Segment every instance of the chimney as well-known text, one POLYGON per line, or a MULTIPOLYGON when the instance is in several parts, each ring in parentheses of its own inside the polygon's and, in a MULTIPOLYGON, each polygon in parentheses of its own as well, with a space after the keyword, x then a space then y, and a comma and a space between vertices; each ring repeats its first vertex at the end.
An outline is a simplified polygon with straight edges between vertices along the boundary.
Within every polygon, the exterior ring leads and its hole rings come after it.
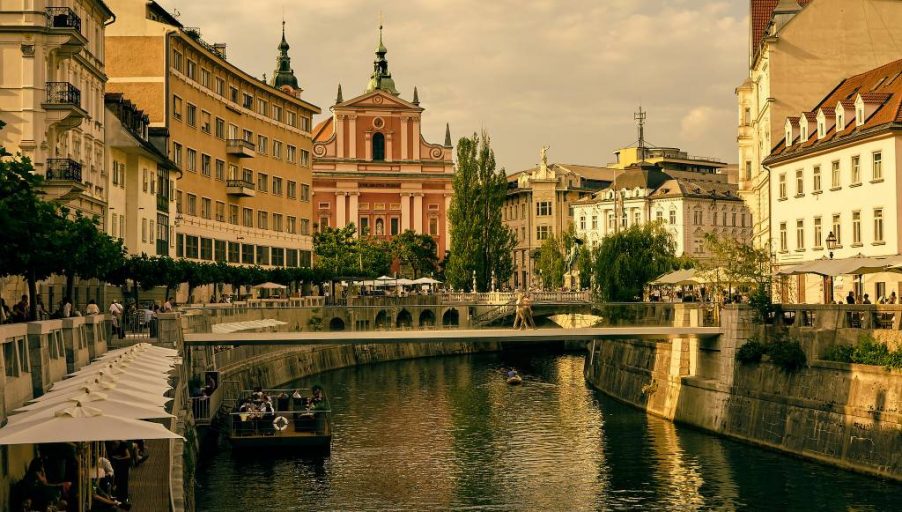
POLYGON ((213 48, 220 54, 223 59, 226 59, 226 50, 227 46, 226 43, 213 43, 213 48))

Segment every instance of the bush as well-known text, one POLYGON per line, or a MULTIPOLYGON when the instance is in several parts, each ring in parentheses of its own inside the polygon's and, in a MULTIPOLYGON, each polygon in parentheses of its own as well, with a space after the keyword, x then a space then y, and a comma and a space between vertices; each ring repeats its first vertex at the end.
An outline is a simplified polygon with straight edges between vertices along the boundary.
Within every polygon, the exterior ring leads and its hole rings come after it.
POLYGON ((881 343, 869 336, 864 335, 859 338, 858 344, 853 346, 834 346, 827 350, 824 359, 830 361, 881 366, 888 368, 902 368, 902 350, 890 351, 886 343, 881 343))
POLYGON ((824 356, 824 360, 847 363, 852 363, 852 357, 855 347, 846 345, 834 345, 827 350, 824 356))
POLYGON ((736 360, 742 364, 760 363, 761 360, 766 351, 765 344, 753 339, 748 341, 740 347, 736 354, 736 360))

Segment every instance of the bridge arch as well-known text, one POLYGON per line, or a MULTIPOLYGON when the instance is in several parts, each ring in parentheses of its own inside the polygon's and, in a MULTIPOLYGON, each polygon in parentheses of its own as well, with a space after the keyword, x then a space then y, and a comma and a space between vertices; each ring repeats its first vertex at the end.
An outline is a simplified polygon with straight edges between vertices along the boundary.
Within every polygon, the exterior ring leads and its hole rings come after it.
POLYGON ((456 327, 460 325, 460 315, 459 311, 455 308, 450 308, 445 311, 442 317, 442 325, 445 327, 456 327))
POLYGON ((405 327, 409 328, 412 327, 412 316, 410 312, 403 308, 398 314, 396 320, 396 327, 405 327))
POLYGON ((374 324, 377 329, 383 329, 391 327, 391 322, 390 317, 387 311, 383 309, 379 311, 376 315, 375 319, 374 324))
POLYGON ((419 320, 418 325, 421 327, 430 326, 434 326, 436 321, 435 313, 430 309, 424 309, 419 315, 419 320))
POLYGON ((345 324, 344 320, 338 317, 335 317, 330 320, 329 325, 329 331, 345 331, 345 324))

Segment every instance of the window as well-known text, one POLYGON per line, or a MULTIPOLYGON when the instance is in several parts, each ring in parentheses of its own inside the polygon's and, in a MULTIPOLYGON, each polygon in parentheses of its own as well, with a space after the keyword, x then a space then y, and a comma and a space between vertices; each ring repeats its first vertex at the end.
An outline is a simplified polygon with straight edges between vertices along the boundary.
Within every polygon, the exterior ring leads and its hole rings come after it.
POLYGON ((187 214, 189 215, 196 216, 196 201, 197 197, 193 194, 187 194, 187 214))
POLYGON ((822 217, 814 217, 814 248, 822 248, 822 217))
POLYGON ((832 232, 836 238, 836 242, 837 246, 841 246, 842 243, 841 238, 841 218, 840 214, 832 214, 832 232))
POLYGON ((258 99, 257 102, 257 113, 267 117, 268 114, 268 105, 266 101, 262 99, 258 99))
POLYGON ((536 236, 537 240, 541 241, 545 240, 549 237, 550 233, 550 226, 537 226, 536 231, 536 236))
POLYGON ((284 266, 285 262, 285 249, 281 248, 277 248, 273 247, 271 250, 271 264, 274 266, 284 266))
POLYGON ((283 114, 283 110, 282 107, 273 104, 272 109, 272 117, 275 121, 280 122, 282 121, 283 114))
POLYGON ((840 110, 836 112, 836 131, 838 132, 844 130, 845 126, 844 113, 842 110, 840 110))
POLYGON ((182 54, 177 51, 173 51, 172 60, 172 67, 176 70, 181 72, 182 68, 182 54))
POLYGON ((230 204, 229 207, 229 223, 234 225, 238 225, 239 209, 238 205, 230 204))
POLYGON ((191 172, 196 172, 197 154, 196 150, 192 149, 193 148, 188 148, 186 153, 187 159, 187 170, 191 172))
POLYGON ((242 179, 246 182, 251 185, 252 187, 254 182, 253 177, 253 171, 250 169, 244 168, 243 171, 242 179))
POLYGON ((536 216, 551 216, 551 202, 547 201, 540 201, 536 203, 536 216))
POLYGON ((269 216, 268 212, 260 210, 262 211, 258 211, 257 222, 257 227, 260 229, 269 229, 269 216))
POLYGON ((296 234, 297 232, 297 221, 296 217, 291 216, 287 216, 287 232, 290 234, 296 234))
POLYGON ((265 246, 257 246, 256 251, 257 260, 257 264, 262 265, 270 265, 270 248, 265 246))
POLYGON ((799 169, 800 170, 796 170, 796 196, 804 195, 804 179, 803 170, 799 169))
POLYGON ((185 235, 185 257, 190 258, 197 259, 199 254, 199 241, 197 236, 189 236, 185 235))
POLYGON ((261 154, 266 154, 268 149, 268 138, 262 135, 258 135, 257 140, 257 146, 256 151, 261 154))
POLYGON ((307 184, 301 184, 301 193, 300 200, 305 202, 310 200, 310 186, 307 184))
POLYGON ((173 96, 172 111, 173 109, 173 118, 177 120, 182 120, 182 99, 178 96, 173 96))
POLYGON ((212 215, 212 203, 210 198, 202 198, 201 209, 201 217, 205 219, 211 219, 212 215))
POLYGON ((217 76, 214 80, 214 92, 220 96, 224 96, 224 89, 225 83, 223 79, 218 77, 217 76))
POLYGON ((217 138, 224 139, 225 137, 225 121, 221 118, 217 117, 215 120, 215 135, 217 138))
POLYGON ((282 178, 278 177, 273 177, 272 186, 272 193, 275 195, 282 195, 282 186, 283 182, 282 178))
POLYGON ((831 164, 831 188, 835 189, 841 187, 841 181, 840 166, 839 161, 833 161, 831 164))
MULTIPOLYGON (((676 212, 675 210, 670 210, 669 212, 669 216, 668 220, 670 225, 675 225, 677 221, 677 217, 676 212)), ((635 223, 638 224, 638 223, 639 222, 635 223)))
POLYGON ((211 131, 211 114, 206 111, 201 111, 201 130, 209 135, 211 131))
POLYGON ((293 127, 297 128, 297 115, 295 112, 291 111, 287 111, 287 124, 293 127))
POLYGON ((213 240, 208 238, 200 238, 200 258, 204 260, 213 260, 213 240))
POLYGON ((595 215, 593 215, 592 218, 592 229, 597 229, 598 227, 598 217, 595 215))
POLYGON ((217 201, 215 207, 216 207, 215 212, 215 220, 219 222, 225 222, 225 203, 221 202, 222 201, 217 201))
POLYGON ((196 80, 196 63, 188 58, 186 61, 186 76, 192 80, 196 80))
POLYGON ((852 211, 852 233, 853 239, 852 241, 853 245, 861 244, 861 215, 860 211, 852 211))
POLYGON ((201 85, 207 88, 210 88, 210 74, 209 70, 205 69, 202 68, 200 72, 200 81, 201 85))
POLYGON ((300 165, 305 167, 309 167, 310 165, 310 154, 309 152, 305 150, 301 150, 301 158, 300 165))
POLYGON ((378 132, 373 134, 372 141, 372 161, 385 161, 385 144, 384 135, 378 132))
MULTIPOLYGON (((633 211, 633 225, 639 225, 641 222, 641 215, 640 210, 639 212, 638 209, 633 211)), ((675 224, 675 212, 672 212, 672 219, 675 224)))
POLYGON ((745 164, 745 180, 747 181, 751 180, 752 170, 752 162, 746 159, 745 164))
POLYGON ((805 246, 804 239, 804 220, 798 218, 796 225, 796 250, 803 250, 805 246))
POLYGON ((229 263, 240 263, 240 244, 232 242, 228 242, 228 251, 227 258, 229 263))
POLYGON ((201 171, 203 176, 207 177, 211 177, 211 166, 212 160, 210 155, 202 154, 201 161, 201 171))
POLYGON ((253 107, 253 96, 250 94, 244 93, 243 96, 242 106, 246 109, 251 110, 253 107))
POLYGON ((860 167, 860 157, 856 155, 851 158, 851 185, 861 184, 860 167))
POLYGON ((142 176, 142 191, 144 192, 148 192, 149 188, 149 173, 147 169, 143 169, 142 176))
POLYGON ((874 152, 872 155, 872 180, 877 181, 883 179, 882 174, 882 152, 874 152))
POLYGON ((295 163, 296 159, 297 152, 297 148, 296 147, 292 145, 288 145, 287 148, 287 161, 290 163, 295 163))
POLYGON ((217 159, 215 163, 215 176, 217 180, 223 181, 225 178, 225 162, 217 159))
POLYGON ((183 210, 183 192, 180 190, 176 192, 176 211, 180 214, 183 210))
POLYGON ((230 99, 232 102, 237 104, 239 100, 239 92, 237 88, 235 87, 231 87, 230 85, 230 99))
POLYGON ((142 235, 141 234, 142 243, 147 243, 148 226, 146 218, 142 218, 142 227, 141 231, 142 235))
POLYGON ((779 230, 780 250, 784 252, 788 251, 788 245, 786 227, 786 222, 781 222, 779 226, 779 230))
POLYGON ((290 267, 298 267, 298 250, 294 249, 286 249, 286 265, 290 267))
POLYGON ((300 222, 300 234, 303 235, 309 235, 310 231, 310 223, 309 219, 302 218, 300 222))
POLYGON ((247 130, 243 130, 242 138, 246 141, 252 143, 253 143, 253 134, 251 131, 247 130))
POLYGON ((214 259, 218 262, 227 262, 227 256, 226 249, 227 245, 226 241, 218 240, 214 240, 214 246, 215 252, 214 259))
POLYGON ((277 159, 281 159, 282 155, 283 142, 274 140, 272 146, 272 157, 277 159))
POLYGON ((246 227, 253 227, 253 210, 249 208, 242 208, 242 225, 246 227))
MULTIPOLYGON (((786 180, 786 176, 784 172, 779 175, 779 199, 787 199, 786 180)), ((715 216, 715 220, 714 224, 716 225, 716 213, 715 216)))
POLYGON ((397 217, 390 217, 390 236, 396 236, 400 234, 400 219, 397 217))
POLYGON ((287 184, 287 197, 290 199, 295 199, 296 197, 297 187, 297 183, 293 181, 288 181, 287 184))
POLYGON ((190 126, 195 127, 197 122, 197 107, 191 103, 187 103, 187 107, 186 111, 187 115, 187 124, 190 126))
POLYGON ((874 226, 873 239, 874 243, 880 243, 884 242, 883 210, 882 208, 878 208, 873 211, 874 226))
POLYGON ((301 118, 301 122, 300 129, 305 132, 309 132, 311 128, 311 118, 307 116, 302 115, 301 118))
POLYGON ((701 210, 694 210, 693 215, 693 224, 697 226, 702 224, 703 222, 703 211, 701 210))
POLYGON ((821 169, 819 165, 815 165, 813 169, 813 192, 821 192, 822 188, 821 181, 821 169))
POLYGON ((434 215, 429 217, 428 231, 431 236, 438 236, 439 224, 438 217, 434 215))
POLYGON ((250 244, 242 244, 241 249, 242 264, 255 264, 255 259, 254 246, 250 244))
POLYGON ((185 247, 184 235, 179 233, 175 236, 176 242, 176 257, 184 257, 185 251, 184 245, 185 247))
POLYGON ((272 218, 272 228, 274 231, 281 232, 283 231, 283 215, 281 214, 273 213, 272 218))
POLYGON ((257 183, 257 187, 259 191, 264 192, 268 192, 268 185, 269 175, 262 173, 258 173, 257 183))
POLYGON ((579 229, 583 231, 586 230, 586 220, 585 216, 581 216, 579 222, 579 229))

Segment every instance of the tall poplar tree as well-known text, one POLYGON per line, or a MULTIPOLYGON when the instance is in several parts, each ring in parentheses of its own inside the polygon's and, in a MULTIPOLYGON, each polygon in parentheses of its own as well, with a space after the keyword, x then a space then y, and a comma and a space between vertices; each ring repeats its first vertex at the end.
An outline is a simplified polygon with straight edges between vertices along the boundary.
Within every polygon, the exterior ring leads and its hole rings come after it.
POLYGON ((460 138, 457 147, 457 167, 453 181, 453 196, 449 213, 449 220, 451 224, 451 251, 445 270, 445 278, 450 285, 457 289, 472 290, 475 275, 476 291, 485 291, 490 288, 493 274, 498 284, 508 281, 513 271, 512 250, 516 243, 516 237, 512 230, 502 223, 502 210, 507 191, 507 179, 504 169, 496 169, 495 157, 487 134, 483 132, 482 136, 475 134, 470 138, 460 138))

